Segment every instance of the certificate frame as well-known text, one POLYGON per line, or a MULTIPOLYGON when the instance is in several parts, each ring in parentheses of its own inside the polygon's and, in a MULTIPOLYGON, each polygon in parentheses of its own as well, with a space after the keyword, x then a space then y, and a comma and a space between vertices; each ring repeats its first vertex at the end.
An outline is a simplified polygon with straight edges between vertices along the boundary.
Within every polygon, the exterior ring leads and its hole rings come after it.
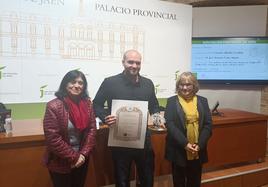
POLYGON ((111 127, 109 131, 108 146, 122 147, 142 149, 144 148, 145 138, 147 126, 148 114, 148 101, 122 100, 112 100, 112 107, 111 114, 116 116, 116 124, 111 127))

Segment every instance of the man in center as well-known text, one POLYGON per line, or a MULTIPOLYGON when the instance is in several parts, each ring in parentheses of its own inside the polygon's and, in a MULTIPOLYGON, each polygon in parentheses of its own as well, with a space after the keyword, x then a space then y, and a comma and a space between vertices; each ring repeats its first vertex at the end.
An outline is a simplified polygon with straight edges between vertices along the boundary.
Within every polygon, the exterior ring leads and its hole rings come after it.
MULTIPOLYGON (((122 64, 124 68, 123 72, 117 75, 106 78, 102 83, 97 93, 93 102, 96 115, 106 124, 109 126, 116 124, 116 116, 111 115, 111 105, 113 99, 123 100, 127 100, 148 101, 148 109, 150 114, 159 113, 159 105, 155 94, 153 82, 151 80, 144 77, 139 74, 141 68, 142 58, 140 53, 135 50, 128 50, 123 54, 122 64), (104 104, 106 101, 108 105, 108 111, 104 109, 104 104)), ((111 147, 113 163, 114 165, 114 175, 116 183, 116 187, 129 187, 130 185, 129 179, 130 175, 131 164, 134 160, 136 166, 141 187, 153 187, 154 163, 154 153, 152 149, 149 130, 147 129, 144 147, 143 149, 120 147, 111 147)))

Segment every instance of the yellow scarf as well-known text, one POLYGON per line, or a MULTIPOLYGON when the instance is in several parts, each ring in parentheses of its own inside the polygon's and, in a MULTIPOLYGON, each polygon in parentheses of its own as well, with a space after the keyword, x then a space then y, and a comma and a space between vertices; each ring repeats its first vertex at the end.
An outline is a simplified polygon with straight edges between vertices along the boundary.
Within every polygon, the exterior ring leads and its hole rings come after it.
MULTIPOLYGON (((198 121, 199 115, 197 108, 197 96, 194 96, 192 100, 188 101, 179 96, 178 95, 179 101, 185 114, 186 120, 186 121, 187 137, 188 140, 190 144, 198 143, 199 131, 199 125, 198 121)), ((187 159, 190 160, 198 159, 198 155, 194 155, 190 152, 187 151, 187 159)))

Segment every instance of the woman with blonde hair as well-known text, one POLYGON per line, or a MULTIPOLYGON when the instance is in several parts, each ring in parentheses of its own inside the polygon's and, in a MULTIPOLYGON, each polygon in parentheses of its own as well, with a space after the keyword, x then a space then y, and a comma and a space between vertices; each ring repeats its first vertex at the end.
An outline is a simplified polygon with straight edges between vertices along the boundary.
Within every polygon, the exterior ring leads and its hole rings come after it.
POLYGON ((177 95, 168 98, 165 115, 167 131, 166 144, 166 150, 165 155, 166 159, 170 161, 172 165, 172 171, 174 187, 197 187, 201 186, 201 182, 202 164, 208 161, 207 150, 207 143, 212 133, 212 120, 210 111, 207 100, 206 98, 195 94, 199 91, 199 85, 197 80, 193 73, 189 72, 184 72, 179 77, 176 83, 176 89, 177 95))

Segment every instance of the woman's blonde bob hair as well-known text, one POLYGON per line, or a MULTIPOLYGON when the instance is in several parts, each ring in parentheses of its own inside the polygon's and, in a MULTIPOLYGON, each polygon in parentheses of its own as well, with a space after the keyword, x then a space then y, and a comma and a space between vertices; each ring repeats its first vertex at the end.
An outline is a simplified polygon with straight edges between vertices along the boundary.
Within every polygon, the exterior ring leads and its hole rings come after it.
POLYGON ((181 84, 182 80, 186 80, 185 79, 189 80, 189 81, 193 86, 193 94, 196 94, 199 90, 199 84, 197 80, 195 75, 193 73, 189 72, 183 72, 178 78, 176 82, 176 93, 179 93, 179 85, 181 84))

